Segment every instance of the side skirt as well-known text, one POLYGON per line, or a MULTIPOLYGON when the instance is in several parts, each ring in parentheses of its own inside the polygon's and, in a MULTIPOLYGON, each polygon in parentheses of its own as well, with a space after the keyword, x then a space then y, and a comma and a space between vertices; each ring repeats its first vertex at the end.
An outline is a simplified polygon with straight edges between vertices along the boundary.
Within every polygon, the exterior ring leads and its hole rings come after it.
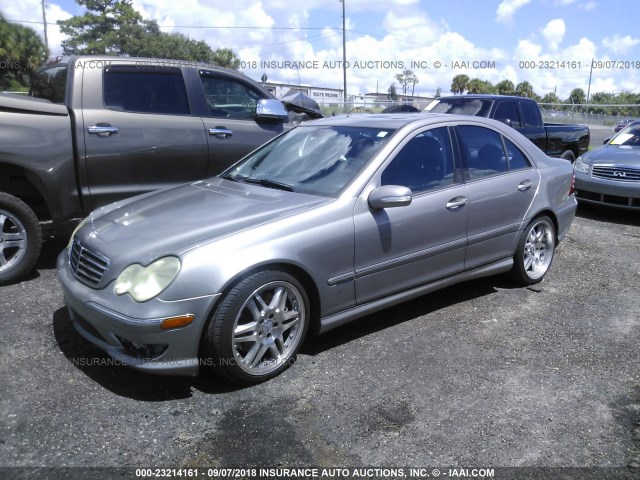
POLYGON ((509 271, 513 265, 513 257, 502 260, 467 271, 407 290, 379 299, 355 307, 320 319, 320 328, 318 332, 320 334, 338 327, 358 318, 429 293, 461 282, 498 274, 509 271))

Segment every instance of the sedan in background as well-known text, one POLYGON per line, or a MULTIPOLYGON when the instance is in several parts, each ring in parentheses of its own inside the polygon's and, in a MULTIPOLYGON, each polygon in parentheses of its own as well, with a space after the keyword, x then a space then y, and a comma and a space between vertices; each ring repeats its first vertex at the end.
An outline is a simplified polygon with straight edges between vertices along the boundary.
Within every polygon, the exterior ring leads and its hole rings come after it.
POLYGON ((590 151, 578 158, 574 164, 576 179, 575 185, 577 198, 580 203, 585 203, 603 205, 632 210, 640 210, 640 120, 630 124, 602 146, 590 151))
POLYGON ((291 365, 308 332, 321 333, 390 306, 463 281, 508 272, 522 286, 541 282, 551 265, 556 245, 567 233, 576 211, 571 164, 548 157, 518 132, 491 119, 452 115, 420 115, 415 113, 332 117, 302 124, 261 147, 218 176, 116 203, 93 212, 75 231, 68 247, 58 258, 58 275, 72 322, 81 335, 120 362, 147 372, 195 376, 203 365, 240 384, 253 384, 272 378, 291 365))
POLYGON ((630 119, 624 119, 620 121, 613 127, 614 132, 618 132, 629 125, 630 124, 636 120, 630 119))

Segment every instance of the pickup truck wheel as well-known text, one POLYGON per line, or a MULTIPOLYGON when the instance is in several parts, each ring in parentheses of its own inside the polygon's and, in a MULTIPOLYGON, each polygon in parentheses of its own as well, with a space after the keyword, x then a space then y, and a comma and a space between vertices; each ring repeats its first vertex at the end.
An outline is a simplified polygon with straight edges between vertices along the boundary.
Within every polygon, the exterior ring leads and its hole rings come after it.
POLYGON ((550 218, 546 216, 539 216, 531 221, 524 231, 518 245, 514 259, 514 264, 511 273, 514 280, 523 285, 531 285, 542 281, 550 267, 554 256, 556 241, 556 237, 554 225, 550 218))
POLYGON ((572 164, 575 160, 575 156, 573 152, 569 150, 564 152, 563 153, 561 156, 562 159, 569 160, 572 164))
POLYGON ((265 270, 253 274, 238 282, 219 303, 204 333, 203 342, 203 354, 213 367, 224 376, 236 384, 245 385, 255 384, 277 376, 295 361, 295 356, 303 341, 309 325, 309 302, 303 286, 292 276, 285 272, 274 270, 265 270))
POLYGON ((33 269, 41 251, 42 241, 42 232, 38 219, 28 205, 21 200, 11 195, 4 193, 0 193, 0 285, 16 280, 33 269))

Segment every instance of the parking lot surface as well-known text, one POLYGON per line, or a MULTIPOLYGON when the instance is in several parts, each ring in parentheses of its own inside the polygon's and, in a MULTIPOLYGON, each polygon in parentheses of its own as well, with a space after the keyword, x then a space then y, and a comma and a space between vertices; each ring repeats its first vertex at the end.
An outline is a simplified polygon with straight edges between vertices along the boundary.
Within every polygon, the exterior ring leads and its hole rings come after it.
MULTIPOLYGON (((600 467, 598 478, 640 478, 640 294, 640 219, 636 213, 581 206, 568 237, 559 246, 550 272, 543 283, 530 288, 515 288, 507 278, 495 277, 454 286, 370 316, 323 335, 308 338, 295 365, 279 377, 260 385, 239 390, 208 373, 192 379, 150 376, 116 365, 72 329, 55 276, 55 260, 67 239, 49 239, 35 273, 26 280, 0 289, 0 467, 242 467, 262 466, 541 467, 600 467)), ((21 475, 22 469, 4 469, 4 476, 21 475)))

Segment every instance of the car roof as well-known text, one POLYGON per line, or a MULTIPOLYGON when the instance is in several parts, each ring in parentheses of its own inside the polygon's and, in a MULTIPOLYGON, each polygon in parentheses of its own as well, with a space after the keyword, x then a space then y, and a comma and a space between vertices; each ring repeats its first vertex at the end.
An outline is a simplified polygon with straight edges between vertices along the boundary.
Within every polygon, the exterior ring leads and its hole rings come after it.
POLYGON ((307 122, 306 125, 350 126, 353 127, 376 128, 397 129, 401 128, 410 124, 425 125, 423 126, 444 122, 452 122, 461 121, 466 122, 487 121, 488 119, 470 116, 439 113, 419 113, 380 114, 349 114, 322 118, 311 122, 307 122))

